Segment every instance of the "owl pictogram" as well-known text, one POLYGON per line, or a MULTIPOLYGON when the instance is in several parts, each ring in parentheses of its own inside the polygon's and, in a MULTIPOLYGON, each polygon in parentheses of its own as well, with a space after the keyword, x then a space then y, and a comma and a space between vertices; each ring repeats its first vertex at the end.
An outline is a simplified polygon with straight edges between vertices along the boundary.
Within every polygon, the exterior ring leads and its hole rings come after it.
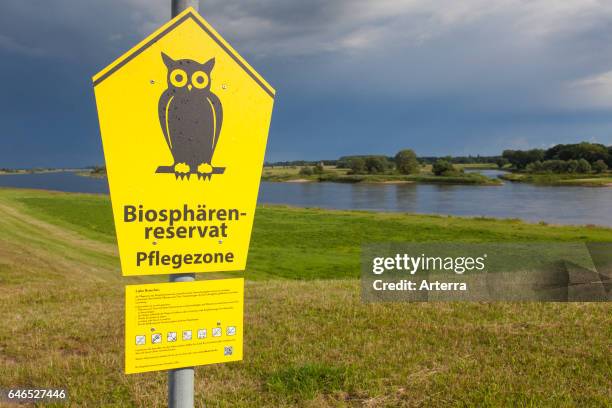
POLYGON ((189 59, 182 59, 174 60, 163 52, 161 56, 167 69, 167 88, 159 98, 158 107, 160 125, 167 144, 174 160, 172 166, 159 166, 156 173, 174 173, 177 179, 189 178, 190 174, 196 174, 199 179, 209 179, 214 174, 220 174, 224 173, 224 168, 212 166, 212 160, 219 138, 223 121, 223 109, 219 98, 211 90, 211 72, 215 64, 214 58, 202 63, 189 59))

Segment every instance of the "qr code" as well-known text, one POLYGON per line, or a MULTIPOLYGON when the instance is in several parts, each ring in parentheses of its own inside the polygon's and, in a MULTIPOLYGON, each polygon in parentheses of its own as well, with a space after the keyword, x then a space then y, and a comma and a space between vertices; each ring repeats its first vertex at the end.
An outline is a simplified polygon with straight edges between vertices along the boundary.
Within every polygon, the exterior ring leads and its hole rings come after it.
POLYGON ((224 355, 227 356, 231 356, 233 353, 233 346, 225 346, 224 349, 224 355))

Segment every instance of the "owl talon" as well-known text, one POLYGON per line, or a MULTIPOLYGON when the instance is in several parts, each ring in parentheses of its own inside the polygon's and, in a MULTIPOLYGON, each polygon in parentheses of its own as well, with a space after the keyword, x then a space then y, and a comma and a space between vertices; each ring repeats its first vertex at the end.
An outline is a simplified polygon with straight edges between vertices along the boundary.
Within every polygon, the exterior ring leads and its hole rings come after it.
POLYGON ((198 166, 197 170, 199 175, 204 176, 211 174, 213 170, 213 167, 208 163, 202 163, 198 166))
POLYGON ((175 176, 178 180, 179 177, 181 180, 185 178, 185 176, 188 180, 190 175, 190 170, 191 170, 189 165, 181 162, 182 163, 176 163, 174 167, 175 176))
POLYGON ((206 180, 210 179, 211 176, 213 171, 213 167, 208 163, 203 162, 199 165, 197 169, 197 173, 198 179, 202 179, 206 180))

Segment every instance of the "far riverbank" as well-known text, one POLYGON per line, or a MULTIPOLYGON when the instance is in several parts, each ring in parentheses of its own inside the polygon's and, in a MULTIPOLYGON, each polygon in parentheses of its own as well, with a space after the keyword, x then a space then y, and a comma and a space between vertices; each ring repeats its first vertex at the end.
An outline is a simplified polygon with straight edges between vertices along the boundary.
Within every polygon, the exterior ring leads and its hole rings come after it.
MULTIPOLYGON (((574 186, 548 186, 508 182, 499 186, 426 184, 420 183, 321 183, 306 182, 280 183, 261 181, 258 204, 280 204, 301 207, 432 214, 514 219, 554 224, 595 225, 612 226, 612 212, 608 210, 612 199, 612 188, 598 188, 574 186)), ((108 194, 107 178, 80 177, 74 173, 48 173, 40 174, 0 175, 0 186, 8 187, 108 194)), ((496 170, 478 170, 488 177, 495 178, 503 172, 496 170)), ((184 182, 198 184, 197 178, 184 182)))

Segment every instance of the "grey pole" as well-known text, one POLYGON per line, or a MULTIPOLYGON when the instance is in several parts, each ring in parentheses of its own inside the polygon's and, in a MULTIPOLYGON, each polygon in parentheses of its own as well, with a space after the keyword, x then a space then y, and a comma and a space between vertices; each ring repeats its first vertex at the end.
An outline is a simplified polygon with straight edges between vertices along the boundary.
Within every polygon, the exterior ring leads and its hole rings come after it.
MULTIPOLYGON (((187 367, 168 371, 168 404, 169 408, 194 408, 194 367, 187 367)), ((197 11, 199 8, 199 0, 171 0, 171 14, 173 18, 189 7, 193 7, 197 11)), ((172 274, 168 277, 170 282, 184 282, 195 281, 195 274, 172 274)))
MULTIPOLYGON (((194 408, 194 367, 187 367, 185 368, 174 369, 168 371, 168 404, 169 408, 194 408)), ((187 282, 195 280, 195 274, 172 274, 169 278, 169 282, 187 282)))
MULTIPOLYGON (((168 407, 173 408, 193 408, 194 404, 194 371, 193 367, 186 367, 168 371, 168 407)), ((175 17, 186 9, 192 7, 197 11, 199 8, 199 0, 172 0, 172 17, 175 17)), ((170 276, 170 282, 191 282, 195 280, 195 273, 177 273, 170 276)))
POLYGON ((192 7, 197 11, 199 8, 199 0, 171 0, 172 4, 171 5, 172 18, 179 14, 186 9, 190 7, 192 7))

